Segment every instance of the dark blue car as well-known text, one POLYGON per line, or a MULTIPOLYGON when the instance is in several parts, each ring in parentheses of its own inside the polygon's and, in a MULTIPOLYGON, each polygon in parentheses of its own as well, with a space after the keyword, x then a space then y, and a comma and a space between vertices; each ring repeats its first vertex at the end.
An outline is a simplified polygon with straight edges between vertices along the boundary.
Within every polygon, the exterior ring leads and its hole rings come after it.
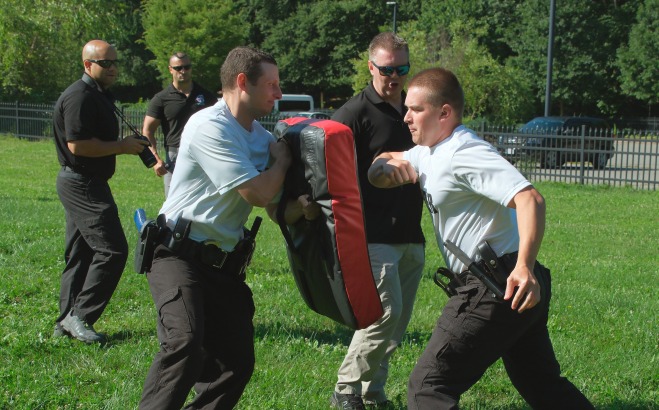
POLYGON ((592 117, 537 117, 522 126, 519 130, 520 137, 524 141, 522 152, 525 156, 538 160, 542 168, 557 168, 568 162, 591 162, 594 169, 603 169, 614 153, 614 133, 606 120, 592 117))

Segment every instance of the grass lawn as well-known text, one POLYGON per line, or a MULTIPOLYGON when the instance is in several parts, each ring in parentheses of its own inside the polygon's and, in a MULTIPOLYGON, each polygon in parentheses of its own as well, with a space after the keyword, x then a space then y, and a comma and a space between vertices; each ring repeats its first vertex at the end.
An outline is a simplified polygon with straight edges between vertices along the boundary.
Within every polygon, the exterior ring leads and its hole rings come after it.
MULTIPOLYGON (((0 409, 136 409, 145 375, 158 346, 155 329, 155 313, 145 278, 132 271, 132 254, 116 293, 95 328, 109 335, 110 341, 104 348, 71 340, 50 338, 58 311, 59 279, 63 266, 64 214, 54 186, 58 168, 53 142, 30 142, 0 136, 0 280, 0 385, 0 409)), ((563 373, 589 397, 598 409, 659 409, 659 269, 659 193, 628 189, 543 183, 537 185, 548 202, 547 230, 539 259, 552 270, 554 292, 549 327, 563 373)), ((328 409, 329 398, 352 332, 309 310, 303 302, 290 275, 283 240, 276 224, 266 220, 262 226, 248 281, 255 295, 256 370, 237 408, 242 409, 328 409)), ((400 409, 405 408, 407 378, 423 348, 447 298, 431 281, 431 274, 441 263, 428 218, 424 226, 428 241, 426 266, 408 333, 392 360, 387 393, 400 409)), ((138 238, 132 220, 132 211, 141 206, 153 217, 163 202, 162 182, 134 156, 121 156, 111 183, 131 249, 138 238)), ((501 363, 497 362, 460 402, 465 409, 528 409, 509 381, 501 363)), ((257 209, 251 217, 266 213, 257 209)))

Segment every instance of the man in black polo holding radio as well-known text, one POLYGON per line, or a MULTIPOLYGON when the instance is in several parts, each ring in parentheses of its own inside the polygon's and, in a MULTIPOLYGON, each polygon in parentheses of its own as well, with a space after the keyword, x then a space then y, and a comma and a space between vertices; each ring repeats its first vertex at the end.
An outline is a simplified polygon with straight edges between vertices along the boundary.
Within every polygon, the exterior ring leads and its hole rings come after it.
POLYGON ((148 138, 151 145, 150 149, 158 161, 154 167, 154 172, 164 180, 165 198, 168 195, 180 143, 180 139, 185 125, 192 114, 204 108, 214 105, 217 101, 217 97, 196 83, 192 79, 192 64, 189 56, 181 52, 176 52, 169 58, 169 71, 172 76, 172 83, 166 88, 156 94, 150 102, 144 119, 143 130, 144 135, 148 138), (161 125, 164 136, 165 158, 164 162, 158 155, 155 134, 157 128, 161 125))
POLYGON ((108 183, 115 171, 116 155, 125 154, 139 155, 149 143, 136 138, 119 139, 119 128, 112 96, 107 90, 117 79, 117 52, 113 46, 102 40, 92 40, 85 45, 82 52, 84 71, 82 78, 71 85, 60 96, 54 110, 54 132, 58 158, 61 168, 57 177, 57 191, 64 208, 66 217, 66 228, 65 267, 61 278, 60 301, 60 315, 56 322, 54 336, 70 336, 87 343, 104 342, 106 338, 94 330, 93 325, 100 317, 115 290, 125 266, 128 253, 128 246, 120 221, 117 208, 108 183))

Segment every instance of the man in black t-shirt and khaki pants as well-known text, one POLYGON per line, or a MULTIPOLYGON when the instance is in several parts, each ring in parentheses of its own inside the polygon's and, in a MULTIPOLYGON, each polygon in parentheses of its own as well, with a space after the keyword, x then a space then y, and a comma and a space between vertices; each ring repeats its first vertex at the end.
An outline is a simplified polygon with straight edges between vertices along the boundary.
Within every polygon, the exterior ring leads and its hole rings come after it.
POLYGON ((54 113, 54 132, 58 158, 61 168, 57 177, 57 191, 65 211, 66 227, 65 267, 62 274, 59 305, 61 314, 56 321, 54 336, 69 336, 86 343, 105 342, 105 336, 96 332, 93 326, 109 302, 124 269, 128 253, 128 246, 120 221, 117 208, 108 183, 115 171, 116 155, 123 154, 138 155, 148 143, 132 137, 119 139, 119 125, 114 113, 114 99, 107 90, 117 79, 117 52, 113 46, 102 40, 92 40, 85 45, 82 52, 84 71, 82 78, 71 85, 62 93, 55 106, 54 113))

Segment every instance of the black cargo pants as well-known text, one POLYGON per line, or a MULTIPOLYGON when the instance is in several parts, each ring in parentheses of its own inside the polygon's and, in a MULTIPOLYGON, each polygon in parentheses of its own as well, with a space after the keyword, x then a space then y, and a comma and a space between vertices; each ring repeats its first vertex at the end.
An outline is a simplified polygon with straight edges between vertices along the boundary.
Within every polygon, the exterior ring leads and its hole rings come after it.
POLYGON ((66 225, 65 267, 62 273, 59 299, 60 315, 56 322, 60 321, 70 312, 93 325, 98 320, 111 298, 120 280, 128 255, 128 245, 120 220, 117 207, 106 179, 79 174, 64 166, 57 176, 56 188, 65 211, 66 225))
POLYGON ((526 401, 535 409, 593 409, 592 405, 574 385, 560 374, 560 367, 553 350, 547 327, 549 304, 551 297, 551 280, 549 270, 536 263, 534 273, 541 287, 541 300, 539 304, 521 314, 510 308, 510 301, 497 300, 478 279, 469 274, 466 285, 457 289, 458 295, 451 297, 443 310, 425 350, 422 354, 409 379, 408 409, 458 409, 459 397, 480 379, 489 366, 501 357, 512 383, 526 401))
POLYGON ((254 330, 253 325, 254 305, 251 291, 242 278, 232 272, 219 272, 197 261, 188 261, 174 254, 166 246, 160 245, 156 248, 153 264, 147 278, 157 312, 157 330, 160 349, 156 355, 146 378, 139 409, 165 410, 170 409, 181 409, 191 389, 196 391, 196 398, 185 408, 198 409, 232 409, 238 401, 253 372, 255 359, 254 354, 254 330))

